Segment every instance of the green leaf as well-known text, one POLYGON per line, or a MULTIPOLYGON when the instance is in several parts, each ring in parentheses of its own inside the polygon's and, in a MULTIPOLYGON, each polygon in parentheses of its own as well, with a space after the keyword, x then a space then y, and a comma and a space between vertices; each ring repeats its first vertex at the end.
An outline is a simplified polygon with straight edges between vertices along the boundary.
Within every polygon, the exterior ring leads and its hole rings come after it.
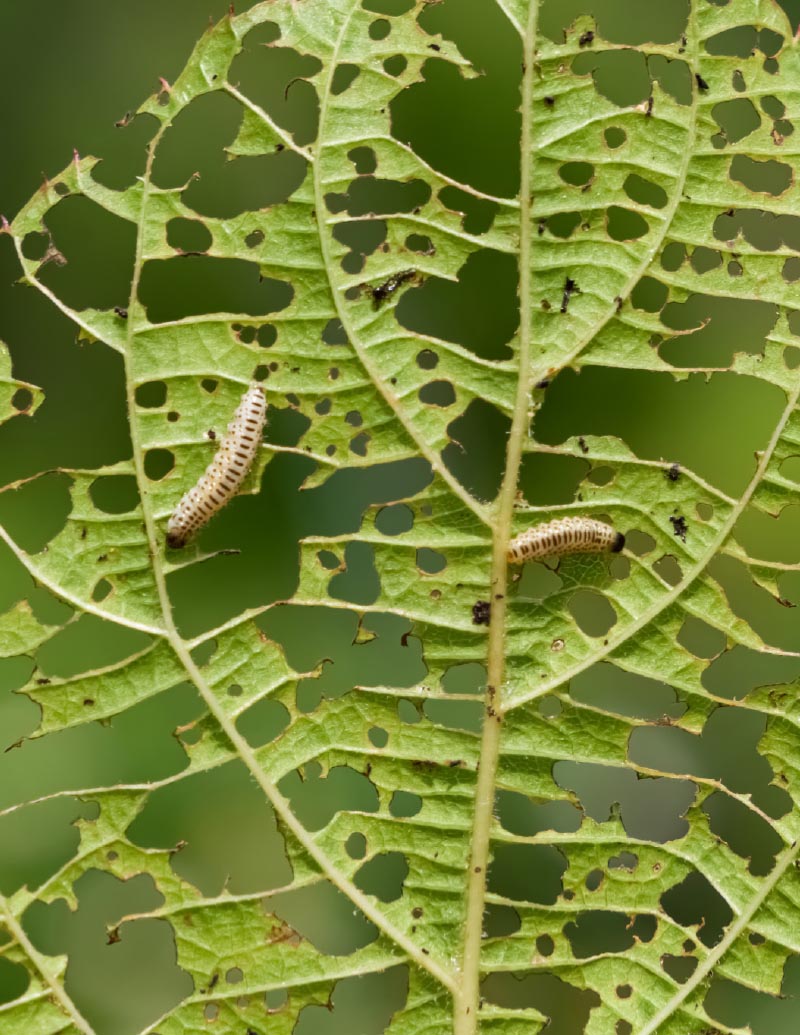
MULTIPOLYGON (((24 276, 81 330, 122 355, 133 456, 106 468, 62 470, 68 500, 62 525, 37 544, 25 538, 25 482, 9 493, 2 539, 37 587, 76 611, 62 622, 35 608, 21 582, 0 626, 0 658, 32 657, 36 667, 21 691, 42 711, 36 738, 131 720, 190 685, 195 712, 173 725, 181 763, 151 781, 112 780, 46 794, 95 802, 97 813, 77 820, 78 846, 46 879, 0 900, 1 954, 26 985, 0 1005, 3 1032, 105 1032, 99 1005, 83 997, 61 953, 46 954, 26 931, 39 909, 78 905, 84 880, 99 873, 126 884, 145 874, 158 902, 108 924, 111 941, 167 923, 182 985, 168 1005, 146 1015, 143 1032, 293 1032, 348 989, 379 980, 403 994, 378 992, 386 1032, 514 1035, 546 1029, 566 995, 573 1023, 589 1035, 700 1035, 744 1028, 715 1004, 723 982, 778 998, 797 947, 798 757, 794 682, 800 669, 797 628, 777 607, 796 604, 798 557, 771 544, 766 519, 790 520, 800 439, 793 275, 797 205, 792 195, 798 54, 783 10, 765 2, 692 0, 671 40, 634 45, 586 18, 552 34, 553 5, 497 0, 520 71, 519 194, 507 199, 458 180, 395 135, 395 100, 439 72, 467 85, 480 74, 434 25, 436 8, 423 2, 381 14, 347 0, 269 0, 208 29, 181 74, 139 109, 153 130, 142 175, 126 189, 103 186, 95 158, 76 158, 37 192, 8 227, 24 276), (771 422, 744 477, 694 453, 695 465, 646 438, 578 422, 569 389, 623 392, 666 384, 674 428, 684 419, 678 392, 723 385, 743 410, 761 406, 771 422), (70 306, 24 246, 66 199, 79 197, 130 225, 136 235, 130 298, 124 310, 70 306), (270 157, 290 182, 280 200, 231 215, 203 215, 159 160, 185 117, 213 93, 238 113, 228 155, 235 163, 270 157), (192 838, 168 841, 158 811, 238 777, 241 800, 255 788, 273 869, 255 879, 239 858, 213 889, 195 874, 192 838), (167 519, 207 466, 244 390, 258 380, 271 407, 263 444, 238 498, 181 553, 165 546, 167 519), (468 306, 469 271, 485 259, 515 266, 518 325, 501 341, 501 307, 491 357, 463 333, 413 330, 415 307, 454 297, 468 306), (257 274, 260 308, 166 315, 173 298, 148 279, 199 256, 173 242, 188 220, 217 276, 257 274), (505 560, 510 539, 535 523, 572 514, 603 519, 628 537, 623 555, 582 554, 512 569, 505 560), (250 32, 265 76, 283 61, 303 61, 304 123, 270 94, 240 80, 250 32), (546 463, 581 475, 557 503, 541 502, 537 480, 546 463), (741 302, 764 323, 763 338, 740 350, 741 302), (761 42, 742 57, 724 34, 750 27, 761 42), (502 459, 476 473, 474 440, 502 459), (87 657, 54 662, 70 635, 87 657), (743 762, 734 765, 723 749, 739 736, 743 762)), ((4 421, 20 388, 3 348, 0 363, 4 421)), ((0 813, 0 826, 35 804, 20 801, 0 813)))

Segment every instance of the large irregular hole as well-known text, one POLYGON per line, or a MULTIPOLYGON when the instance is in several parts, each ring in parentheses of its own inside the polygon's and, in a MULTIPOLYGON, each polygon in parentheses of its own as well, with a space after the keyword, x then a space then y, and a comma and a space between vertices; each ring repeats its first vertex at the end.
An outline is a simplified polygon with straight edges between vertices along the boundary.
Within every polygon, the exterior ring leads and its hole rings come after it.
POLYGON ((171 866, 179 876, 198 887, 204 894, 217 895, 225 888, 232 893, 251 893, 281 886, 291 879, 291 872, 272 810, 242 764, 233 762, 206 773, 199 773, 153 792, 127 832, 132 841, 144 848, 170 849, 180 842, 185 842, 181 850, 171 856, 171 866))
POLYGON ((741 183, 753 192, 766 193, 776 197, 784 193, 792 184, 794 177, 792 167, 785 163, 773 160, 761 161, 755 160, 743 155, 735 155, 731 161, 730 172, 731 179, 741 183))
POLYGON ((773 303, 692 294, 684 303, 669 302, 663 310, 660 318, 667 328, 685 333, 664 342, 658 351, 666 361, 676 366, 729 366, 738 351, 753 353, 763 352, 767 337, 778 320, 778 308, 773 303), (741 333, 744 325, 748 334, 741 333))
POLYGON ((570 693, 575 701, 633 718, 655 721, 665 716, 676 720, 684 713, 686 705, 678 701, 675 689, 659 681, 628 672, 609 663, 599 663, 574 677, 570 684, 570 693))
POLYGON ((561 852, 548 845, 514 844, 499 844, 495 846, 493 859, 488 876, 488 891, 512 900, 532 902, 547 905, 554 905, 562 891, 562 876, 569 864, 561 852))
POLYGON ((255 316, 265 315, 286 308, 292 300, 294 289, 288 282, 262 277, 257 264, 237 259, 225 259, 207 256, 188 256, 148 262, 143 267, 139 290, 139 296, 152 322, 175 320, 189 316, 213 312, 243 313, 255 316))
POLYGON ((572 62, 572 71, 579 76, 591 74, 598 93, 620 107, 632 107, 645 101, 651 96, 651 81, 645 56, 640 52, 631 48, 601 52, 588 51, 578 55, 572 62))
POLYGON ((378 794, 374 784, 363 774, 348 766, 335 766, 325 776, 320 773, 319 766, 307 766, 302 776, 296 770, 281 781, 281 791, 291 801, 293 810, 307 829, 318 830, 328 825, 337 813, 343 811, 376 812, 379 806, 378 794))
POLYGON ((298 891, 288 892, 271 897, 269 903, 270 910, 287 922, 293 930, 311 943, 318 952, 327 956, 348 956, 375 941, 378 936, 377 928, 358 910, 354 908, 351 899, 329 882, 321 882, 298 891))
MULTIPOLYGON (((614 0, 594 0, 591 10, 596 22, 597 34, 610 43, 634 46, 652 42, 665 44, 679 41, 687 26, 689 7, 686 3, 667 4, 655 6, 645 6, 635 3, 620 4, 614 0)), ((586 12, 586 0, 543 0, 540 9, 540 31, 556 44, 564 44, 564 35, 570 31, 576 18, 586 12)))
POLYGON ((479 398, 471 402, 463 414, 449 425, 447 431, 453 441, 441 452, 445 463, 451 471, 474 496, 485 500, 493 499, 499 490, 506 444, 510 428, 510 419, 491 404, 479 398))
POLYGON ((726 373, 691 375, 679 382, 668 374, 590 367, 578 374, 566 368, 547 391, 536 421, 538 441, 554 446, 570 436, 590 434, 621 436, 639 457, 658 460, 667 457, 689 467, 725 491, 739 496, 754 473, 753 453, 766 446, 786 403, 782 392, 760 380, 726 373), (747 411, 749 420, 731 422, 730 414, 747 411))
POLYGON ((537 972, 519 975, 507 972, 498 972, 489 975, 482 986, 482 992, 488 1001, 506 1009, 521 1010, 531 1007, 549 1018, 546 1027, 548 1035, 575 1035, 586 1030, 592 1010, 600 1006, 600 997, 592 990, 582 989, 563 980, 554 974, 537 972))
POLYGON ((761 124, 761 118, 752 101, 747 98, 739 98, 721 102, 713 106, 711 113, 720 128, 723 139, 728 143, 735 143, 754 132, 761 124))
POLYGON ((394 312, 399 323, 409 330, 462 345, 484 359, 501 360, 511 358, 512 351, 508 344, 518 327, 517 274, 516 263, 512 256, 482 248, 470 255, 459 272, 458 282, 429 277, 416 291, 405 293, 394 312))
POLYGON ((307 79, 319 72, 322 66, 321 61, 313 55, 300 52, 284 45, 272 47, 268 49, 269 60, 265 62, 264 49, 253 32, 246 39, 245 49, 233 60, 230 74, 232 82, 237 83, 244 94, 262 108, 301 145, 308 145, 316 138, 319 115, 319 103, 316 89, 307 79))
POLYGON ((326 1003, 311 1003, 302 1007, 295 1025, 292 1030, 292 1035, 343 1035, 349 1033, 376 1034, 388 1030, 393 1016, 406 1005, 408 990, 408 967, 398 966, 381 972, 340 979, 336 983, 326 1003))
POLYGON ((663 842, 686 836, 688 824, 684 817, 697 792, 695 784, 689 780, 680 780, 664 778, 640 778, 629 769, 565 761, 554 764, 554 776, 558 785, 577 794, 585 813, 598 822, 606 822, 610 817, 615 803, 619 803, 621 819, 627 833, 633 837, 663 842))
POLYGON ((432 58, 424 64, 420 81, 399 92, 390 105, 392 133, 437 170, 494 195, 513 198, 519 187, 519 89, 522 56, 519 36, 500 8, 490 3, 481 3, 479 16, 465 19, 458 9, 445 5, 427 4, 419 17, 420 26, 428 33, 442 32, 448 38, 457 38, 462 53, 474 60, 484 74, 478 77, 464 77, 454 64, 432 58), (464 139, 481 142, 479 147, 463 148, 464 139))
POLYGON ((692 872, 683 881, 669 889, 661 897, 661 903, 666 912, 678 923, 684 926, 698 926, 697 937, 708 947, 716 945, 722 937, 726 926, 733 918, 733 911, 723 897, 709 882, 706 877, 698 872, 692 872))
POLYGON ((53 290, 64 303, 76 309, 126 307, 128 303, 135 251, 135 228, 132 223, 114 215, 88 199, 77 195, 63 200, 46 214, 46 224, 58 249, 67 260, 65 264, 51 261, 39 270, 39 279, 53 290))
POLYGON ((587 636, 596 637, 601 637, 606 635, 616 623, 617 615, 610 601, 604 596, 596 591, 587 589, 579 589, 569 600, 568 607, 578 626, 587 636))
POLYGON ((409 869, 405 856, 400 852, 393 851, 380 854, 365 862, 355 875, 354 882, 358 888, 366 894, 375 896, 379 901, 387 903, 395 901, 402 896, 409 869))

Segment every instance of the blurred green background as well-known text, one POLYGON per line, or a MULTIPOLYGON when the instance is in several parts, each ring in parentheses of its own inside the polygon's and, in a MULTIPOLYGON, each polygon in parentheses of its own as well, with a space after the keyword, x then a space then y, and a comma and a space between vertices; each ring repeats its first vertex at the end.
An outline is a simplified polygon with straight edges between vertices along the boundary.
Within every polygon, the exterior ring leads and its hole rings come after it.
MULTIPOLYGON (((174 80, 205 25, 227 11, 224 0, 146 0, 114 5, 96 0, 5 4, 0 10, 2 135, 0 211, 11 218, 47 174, 63 168, 74 150, 104 157, 98 178, 112 186, 128 185, 140 171, 151 122, 114 125, 158 87, 158 76, 174 80)), ((643 455, 685 463, 728 492, 739 493, 773 427, 782 398, 728 374, 685 378, 604 370, 557 377, 536 426, 540 440, 556 443, 573 434, 618 434, 643 455)), ((0 428, 0 485, 55 467, 97 467, 130 455, 120 357, 100 343, 79 342, 72 326, 38 293, 15 284, 18 270, 9 240, 0 236, 0 338, 11 346, 15 376, 43 387, 47 399, 33 418, 17 418, 0 428)), ((453 38, 484 75, 466 82, 439 61, 428 64, 425 83, 399 100, 393 112, 395 133, 413 143, 434 166, 496 194, 514 193, 517 181, 519 51, 513 35, 491 0, 444 0, 425 13, 426 25, 453 38)), ((241 547, 242 556, 204 565, 201 576, 172 584, 182 628, 192 634, 246 607, 290 594, 297 574, 292 546, 303 534, 335 532, 366 506, 419 490, 427 475, 419 464, 358 478, 338 477, 311 493, 298 491, 310 464, 283 456, 267 470, 268 504, 230 510, 206 533, 205 547, 241 547)), ((122 942, 109 945, 106 929, 124 914, 150 908, 157 899, 147 877, 121 884, 97 872, 79 881, 76 913, 61 903, 29 911, 28 927, 37 945, 47 952, 70 952, 68 988, 101 1035, 129 1035, 151 1022, 188 991, 167 926, 156 921, 127 926, 122 942)), ((209 894, 275 887, 288 875, 271 813, 242 769, 233 765, 156 793, 130 833, 139 844, 166 847, 185 839, 174 868, 209 894)), ((0 809, 60 789, 159 779, 181 770, 185 760, 175 729, 196 719, 201 709, 192 688, 181 685, 113 721, 21 743, 0 756, 0 809)), ((224 163, 222 149, 236 131, 236 108, 222 96, 202 100, 165 144, 156 164, 156 182, 180 184, 200 170, 185 199, 201 213, 219 215, 268 204, 299 174, 289 160, 277 171, 257 162, 224 163)), ((301 688, 301 705, 311 711, 320 692, 336 697, 369 672, 416 680, 415 659, 391 648, 409 628, 389 615, 372 619, 381 636, 371 652, 354 648, 351 615, 319 613, 313 626, 284 610, 263 625, 300 669, 332 658, 322 678, 301 688)), ((76 305, 126 305, 131 261, 131 229, 75 199, 48 220, 70 265, 48 268, 46 282, 76 305)), ((463 277, 457 293, 432 293, 401 311, 406 325, 435 332, 442 322, 486 357, 500 355, 516 324, 514 271, 489 257, 463 277)), ((93 806, 67 797, 0 818, 0 892, 42 882, 70 857, 79 839, 73 822, 93 815, 93 806)), ((739 790, 768 791, 756 743, 760 731, 744 722, 710 724, 699 747, 670 738, 647 748, 665 770, 721 773, 739 790)), ((556 781, 580 795, 586 811, 600 819, 619 801, 627 821, 654 838, 680 832, 681 786, 657 808, 633 786, 565 762, 556 767, 556 781)), ((361 982, 341 982, 328 1009, 306 1010, 297 1033, 380 1033, 403 998, 403 975, 392 971, 361 982)), ((39 651, 38 665, 51 675, 65 675, 124 657, 137 646, 129 637, 85 616, 39 651)), ((319 943, 339 948, 363 943, 366 924, 334 895, 272 901, 269 906, 319 943)), ((301 141, 313 135, 313 103, 302 85, 282 100, 283 86, 306 68, 299 58, 264 71, 254 43, 237 64, 243 87, 263 91, 301 141)), ((56 475, 17 499, 0 498, 0 519, 33 550, 62 522, 67 504, 65 487, 56 475)), ((187 270, 184 281, 145 283, 143 291, 153 319, 218 306, 211 299, 234 297, 246 308, 259 286, 205 281, 187 270)), ((634 0, 604 0, 594 6, 608 36, 634 43, 657 31, 672 39, 685 19, 685 4, 642 5, 634 0)), ((772 1035, 797 1031, 800 1006, 717 984, 711 994, 720 1019, 772 1035)), ((551 1016, 550 1035, 577 1035, 585 1022, 585 1005, 553 982, 507 980, 491 990, 500 1002, 535 1005, 551 1016)), ((477 493, 488 496, 496 489, 505 429, 486 422, 480 410, 459 434, 465 448, 458 474, 477 493)), ((37 728, 38 709, 14 691, 29 677, 23 661, 0 664, 0 749, 10 748, 37 728)), ((571 498, 589 465, 539 457, 523 469, 522 488, 530 502, 544 505, 571 498)), ((357 808, 362 786, 319 779, 307 771, 305 783, 284 787, 305 822, 315 828, 342 802, 357 808)), ((6 548, 0 548, 0 609, 26 596, 42 621, 63 622, 71 611, 32 584, 6 548)), ((756 351, 765 337, 763 312, 755 305, 720 314, 712 330, 723 349, 756 351)), ((776 850, 764 829, 750 829, 735 810, 717 821, 765 873, 776 850)), ((764 675, 743 651, 719 676, 715 692, 732 697, 764 675)), ((542 25, 552 34, 589 9, 588 0, 548 0, 542 25)), ((571 691, 597 701, 637 693, 601 671, 571 691)), ((750 517, 744 529, 789 550, 799 531, 794 516, 765 531, 750 517)), ((797 648, 799 627, 791 611, 764 616, 774 641, 797 648)), ((757 608, 760 604, 735 570, 718 574, 757 608)), ((14 975, 0 968, 0 1002, 14 995, 14 975)), ((292 413, 286 409, 272 433, 292 438, 292 413)), ((788 967, 784 992, 800 992, 800 968, 788 967)), ((264 729, 247 732, 267 742, 277 717, 264 715, 264 729)), ((797 676, 791 664, 770 673, 776 681, 797 676)), ((375 0, 370 9, 392 11, 404 4, 375 0)), ((356 582, 365 577, 353 556, 347 574, 356 582)), ((686 906, 704 915, 700 888, 686 906)), ((663 711, 680 715, 680 705, 668 694, 663 711)), ((385 894, 393 875, 381 874, 378 889, 385 894)), ((709 646, 698 627, 697 654, 709 646)), ((784 5, 794 20, 800 0, 784 5)))

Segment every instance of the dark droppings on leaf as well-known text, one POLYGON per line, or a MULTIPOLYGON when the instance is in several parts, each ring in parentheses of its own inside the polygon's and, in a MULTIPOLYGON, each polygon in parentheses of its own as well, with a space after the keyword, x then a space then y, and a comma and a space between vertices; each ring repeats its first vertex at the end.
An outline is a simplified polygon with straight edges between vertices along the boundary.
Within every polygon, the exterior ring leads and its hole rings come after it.
POLYGON ((472 620, 474 625, 484 625, 488 626, 490 623, 491 605, 489 601, 483 600, 479 600, 472 606, 472 620))
POLYGON ((567 312, 570 300, 572 295, 581 292, 575 281, 571 278, 567 277, 565 280, 560 311, 562 314, 567 312))
POLYGON ((681 476, 680 465, 677 463, 673 463, 664 473, 665 477, 672 482, 677 482, 681 476))
POLYGON ((584 438, 580 436, 577 441, 582 453, 588 454, 589 450, 584 438))
POLYGON ((671 516, 669 519, 673 527, 674 535, 679 538, 685 543, 688 529, 687 523, 685 517, 678 515, 680 516, 671 516))
POLYGON ((120 307, 114 307, 114 313, 121 319, 126 320, 128 317, 128 313, 127 309, 120 307))
POLYGON ((551 96, 544 96, 544 102, 547 107, 551 108, 555 106, 555 98, 551 96))
POLYGON ((382 284, 372 289, 373 304, 375 309, 378 309, 383 302, 394 293, 405 283, 410 280, 416 275, 416 271, 412 269, 408 269, 394 274, 390 277, 382 284))
POLYGON ((695 73, 695 77, 697 84, 699 90, 705 92, 709 90, 708 83, 704 79, 699 73, 695 73))
POLYGON ((582 34, 579 40, 579 46, 584 47, 589 45, 595 40, 595 35, 593 31, 589 30, 582 34))
POLYGON ((551 382, 549 378, 545 378, 535 383, 535 388, 542 390, 548 388, 551 382))

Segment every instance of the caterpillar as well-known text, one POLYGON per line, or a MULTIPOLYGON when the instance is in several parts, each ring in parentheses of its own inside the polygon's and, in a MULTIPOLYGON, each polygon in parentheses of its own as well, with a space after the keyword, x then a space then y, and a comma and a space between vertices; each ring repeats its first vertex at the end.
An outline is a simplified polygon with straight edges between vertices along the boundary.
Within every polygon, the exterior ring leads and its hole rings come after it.
POLYGON ((624 547, 625 537, 610 526, 600 521, 585 517, 569 517, 553 520, 526 530, 512 540, 508 545, 507 558, 509 563, 519 563, 552 555, 560 556, 571 553, 620 552, 624 547))
POLYGON ((252 384, 243 395, 212 462, 193 488, 184 494, 168 522, 166 540, 169 547, 176 549, 182 548, 195 533, 206 524, 215 513, 225 506, 241 485, 256 456, 266 418, 266 398, 261 384, 252 384))

